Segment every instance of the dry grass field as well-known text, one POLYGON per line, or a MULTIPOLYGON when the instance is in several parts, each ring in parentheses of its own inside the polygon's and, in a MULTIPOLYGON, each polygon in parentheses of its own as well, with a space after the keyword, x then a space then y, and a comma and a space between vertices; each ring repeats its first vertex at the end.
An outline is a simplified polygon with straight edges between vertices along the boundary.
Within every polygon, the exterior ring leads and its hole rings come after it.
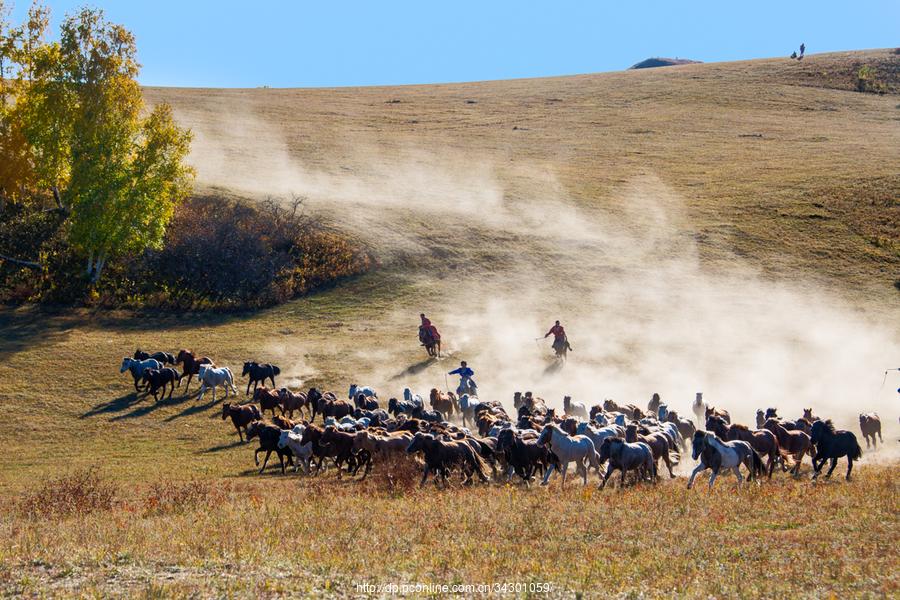
POLYGON ((193 155, 202 191, 241 197, 305 195, 308 208, 369 246, 381 264, 373 273, 269 310, 236 314, 142 314, 60 309, 0 309, 0 540, 0 593, 31 595, 216 596, 355 595, 354 583, 552 583, 554 596, 593 595, 728 597, 891 597, 900 594, 896 373, 880 388, 884 370, 900 358, 900 57, 888 49, 780 59, 697 65, 547 79, 393 88, 286 90, 146 89, 149 102, 168 101, 196 135, 193 155), (379 472, 366 483, 255 472, 250 445, 241 444, 217 401, 179 395, 162 404, 135 393, 117 367, 136 347, 173 351, 186 346, 235 369, 248 357, 274 362, 284 370, 279 384, 345 390, 352 381, 374 385, 385 398, 412 384, 420 393, 441 386, 458 356, 472 361, 484 396, 508 401, 516 389, 531 389, 558 407, 565 392, 591 405, 607 397, 643 405, 654 390, 685 414, 696 390, 749 424, 755 409, 776 404, 787 417, 806 405, 856 432, 855 414, 878 409, 885 424, 885 448, 865 454, 851 481, 809 482, 809 463, 798 481, 777 473, 774 481, 736 491, 731 477, 687 491, 683 477, 651 487, 599 492, 570 482, 566 489, 498 485, 420 491, 408 474, 392 484, 379 472), (576 351, 560 371, 534 342, 556 317, 566 323, 576 351), (434 317, 454 358, 428 362, 414 340, 420 311, 434 317), (889 90, 883 95, 855 92, 855 73, 863 64, 873 66, 889 90))

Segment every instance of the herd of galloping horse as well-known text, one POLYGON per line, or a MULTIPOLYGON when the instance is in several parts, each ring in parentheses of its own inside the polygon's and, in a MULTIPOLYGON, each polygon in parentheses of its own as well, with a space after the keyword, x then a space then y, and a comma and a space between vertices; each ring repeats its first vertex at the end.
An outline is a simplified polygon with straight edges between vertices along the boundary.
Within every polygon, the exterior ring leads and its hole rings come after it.
MULTIPOLYGON (((446 486, 455 471, 465 483, 521 480, 528 486, 538 475, 545 486, 556 471, 565 485, 570 463, 586 486, 591 468, 598 473, 601 489, 617 470, 622 484, 658 480, 661 460, 670 476, 689 446, 696 465, 687 481, 690 489, 697 475, 710 469, 710 488, 720 472, 733 472, 740 485, 745 467, 748 480, 771 477, 777 467, 798 477, 803 457, 811 456, 815 480, 830 459, 829 478, 841 457, 848 459, 847 480, 863 452, 853 432, 835 429, 831 419, 820 419, 808 408, 799 419, 781 418, 774 407, 757 411, 755 428, 733 422, 727 409, 705 405, 699 392, 692 407, 697 422, 676 413, 654 393, 646 410, 632 404, 621 406, 611 399, 590 407, 565 395, 561 412, 529 392, 513 394, 514 418, 500 402, 431 389, 427 401, 407 387, 401 399, 391 397, 385 404, 372 387, 350 384, 346 401, 330 391, 297 392, 274 385, 280 369, 272 364, 246 361, 240 377, 247 377, 246 396, 253 390, 251 403, 223 402, 222 420, 231 419, 241 441, 259 440, 253 459, 259 467, 259 453, 266 452, 259 473, 263 472, 274 453, 284 474, 286 465, 310 475, 318 475, 333 465, 339 478, 347 474, 365 479, 373 467, 391 460, 411 460, 422 466, 422 486, 431 475, 446 486)), ((199 398, 221 386, 238 394, 232 371, 185 349, 176 354, 137 352, 123 359, 120 372, 131 372, 136 392, 145 390, 158 401, 186 381, 185 395, 194 375, 200 381, 199 398)), ((859 424, 868 448, 881 440, 881 422, 877 413, 860 414, 859 424)))

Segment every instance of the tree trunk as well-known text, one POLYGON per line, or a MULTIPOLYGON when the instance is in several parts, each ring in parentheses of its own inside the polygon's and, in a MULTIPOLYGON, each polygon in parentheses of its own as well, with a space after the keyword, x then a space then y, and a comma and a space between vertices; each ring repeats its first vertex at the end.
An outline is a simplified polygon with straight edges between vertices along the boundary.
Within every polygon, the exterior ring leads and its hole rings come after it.
POLYGON ((0 254, 0 260, 4 260, 9 262, 30 268, 35 269, 41 269, 42 265, 38 262, 22 260, 13 258, 2 254, 0 254))
POLYGON ((58 186, 52 186, 51 190, 53 194, 54 199, 60 211, 66 214, 67 210, 62 201, 61 197, 61 193, 58 186))
POLYGON ((99 251, 96 260, 93 260, 93 253, 91 253, 88 262, 88 276, 91 283, 94 284, 99 280, 106 263, 106 253, 103 251, 99 251))

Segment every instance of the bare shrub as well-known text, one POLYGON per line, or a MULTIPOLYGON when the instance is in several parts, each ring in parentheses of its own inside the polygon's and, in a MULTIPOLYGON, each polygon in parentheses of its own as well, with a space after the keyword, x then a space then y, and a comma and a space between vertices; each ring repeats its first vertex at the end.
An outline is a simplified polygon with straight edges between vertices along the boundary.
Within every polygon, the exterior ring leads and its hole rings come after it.
POLYGON ((325 230, 321 224, 303 211, 303 198, 296 197, 285 204, 273 199, 254 204, 212 197, 193 198, 180 207, 167 232, 164 248, 151 259, 152 271, 165 286, 171 299, 181 305, 207 302, 221 306, 257 307, 277 304, 343 277, 367 271, 371 265, 369 256, 344 236, 325 230))
POLYGON ((45 482, 35 491, 26 493, 19 502, 19 509, 24 515, 34 518, 59 518, 84 515, 100 511, 108 511, 115 505, 117 498, 117 488, 104 480, 92 469, 88 469, 45 482))
POLYGON ((223 495, 221 490, 206 482, 197 481, 179 482, 167 481, 152 483, 143 500, 145 515, 179 513, 202 505, 211 505, 219 500, 223 495))
POLYGON ((418 486, 422 473, 422 465, 411 456, 392 454, 382 457, 377 457, 367 480, 377 490, 401 495, 405 492, 414 489, 418 486))

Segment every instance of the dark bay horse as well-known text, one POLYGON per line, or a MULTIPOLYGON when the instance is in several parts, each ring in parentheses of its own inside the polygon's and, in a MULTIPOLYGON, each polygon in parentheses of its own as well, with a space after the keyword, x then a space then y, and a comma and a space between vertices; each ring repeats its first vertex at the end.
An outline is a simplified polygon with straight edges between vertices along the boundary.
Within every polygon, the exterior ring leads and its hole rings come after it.
POLYGON ((280 374, 280 368, 274 365, 267 363, 261 364, 254 361, 244 361, 241 377, 249 376, 246 395, 250 395, 250 386, 253 385, 255 391, 259 383, 265 384, 266 380, 270 379, 272 383, 272 387, 275 388, 275 376, 280 374))
POLYGON ((872 446, 877 448, 876 433, 883 445, 883 439, 881 436, 881 424, 880 417, 875 413, 859 414, 859 422, 861 431, 867 443, 867 450, 870 446, 869 438, 871 437, 872 446))
POLYGON ((812 460, 814 469, 813 481, 818 477, 826 461, 831 459, 831 466, 826 474, 826 478, 830 477, 836 466, 839 458, 846 456, 848 461, 848 467, 845 480, 850 480, 854 460, 859 460, 862 455, 862 450, 854 434, 849 431, 835 430, 831 420, 823 421, 819 420, 813 423, 811 441, 816 447, 816 453, 812 460))
POLYGON ((194 353, 185 349, 181 349, 176 357, 175 364, 183 364, 182 378, 187 375, 185 394, 187 394, 190 383, 194 375, 199 375, 199 370, 201 365, 206 365, 215 366, 213 361, 208 357, 197 358, 194 353))

